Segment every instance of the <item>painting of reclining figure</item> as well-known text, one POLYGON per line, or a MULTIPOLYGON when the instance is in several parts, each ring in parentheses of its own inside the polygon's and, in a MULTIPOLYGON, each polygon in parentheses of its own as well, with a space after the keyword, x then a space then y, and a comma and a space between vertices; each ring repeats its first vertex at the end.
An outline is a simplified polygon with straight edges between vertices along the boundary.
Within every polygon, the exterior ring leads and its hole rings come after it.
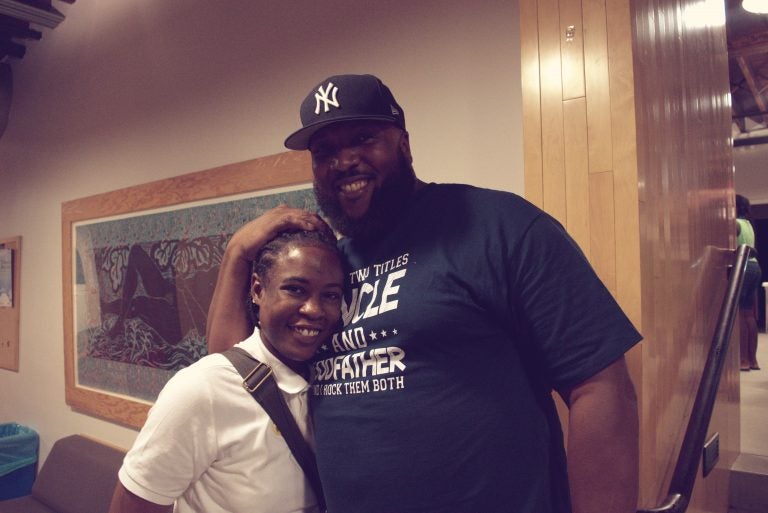
POLYGON ((105 219, 88 220, 74 224, 74 316, 76 348, 76 374, 78 385, 151 402, 173 373, 206 355, 206 318, 223 252, 232 233, 249 220, 282 203, 317 210, 311 188, 304 186, 260 195, 214 203, 194 205, 105 219))

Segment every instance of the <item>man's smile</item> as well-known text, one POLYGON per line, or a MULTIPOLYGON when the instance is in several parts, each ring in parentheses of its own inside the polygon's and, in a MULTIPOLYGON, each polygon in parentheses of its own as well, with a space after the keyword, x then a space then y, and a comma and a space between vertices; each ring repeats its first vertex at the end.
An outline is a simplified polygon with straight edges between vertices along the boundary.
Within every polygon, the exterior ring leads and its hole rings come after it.
POLYGON ((356 173, 352 176, 347 176, 341 177, 335 180, 334 185, 338 193, 342 195, 354 196, 355 195, 373 183, 375 177, 371 174, 367 173, 356 173))
POLYGON ((358 179, 353 182, 342 184, 339 187, 342 193, 349 194, 359 191, 365 187, 369 183, 369 179, 358 179))

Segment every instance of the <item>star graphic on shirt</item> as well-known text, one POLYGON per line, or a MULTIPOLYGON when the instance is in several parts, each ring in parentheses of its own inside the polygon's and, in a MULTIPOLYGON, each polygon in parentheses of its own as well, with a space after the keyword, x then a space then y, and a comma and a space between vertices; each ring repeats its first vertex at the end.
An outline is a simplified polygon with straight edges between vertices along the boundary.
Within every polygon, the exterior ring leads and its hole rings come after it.
POLYGON ((377 336, 376 332, 372 331, 371 331, 369 335, 372 340, 377 340, 377 336))
POLYGON ((386 337, 387 336, 387 332, 386 330, 382 330, 381 333, 382 337, 386 337))
POLYGON ((397 335, 398 333, 397 329, 396 328, 392 330, 393 335, 397 335))
POLYGON ((327 344, 324 344, 320 346, 320 349, 323 351, 327 351, 328 349, 328 348, 327 344))

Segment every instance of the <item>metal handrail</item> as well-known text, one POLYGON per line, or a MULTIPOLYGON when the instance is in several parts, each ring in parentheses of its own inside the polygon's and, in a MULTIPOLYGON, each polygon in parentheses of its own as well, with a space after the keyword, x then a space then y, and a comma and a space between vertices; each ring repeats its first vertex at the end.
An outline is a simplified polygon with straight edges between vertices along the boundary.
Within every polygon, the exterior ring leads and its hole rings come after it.
POLYGON ((718 388, 738 306, 737 302, 743 283, 746 266, 752 250, 748 245, 740 245, 736 250, 735 262, 731 270, 725 297, 722 304, 712 341, 678 458, 665 499, 660 506, 652 509, 639 509, 637 513, 684 513, 688 506, 695 481, 701 455, 713 410, 718 388))

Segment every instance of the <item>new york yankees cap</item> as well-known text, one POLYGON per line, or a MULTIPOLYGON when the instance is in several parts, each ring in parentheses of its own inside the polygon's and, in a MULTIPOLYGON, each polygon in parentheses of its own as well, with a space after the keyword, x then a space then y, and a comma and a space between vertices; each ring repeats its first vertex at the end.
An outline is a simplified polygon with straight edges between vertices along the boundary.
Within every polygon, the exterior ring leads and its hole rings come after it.
POLYGON ((379 79, 372 75, 334 75, 321 82, 312 89, 301 104, 300 113, 302 128, 289 135, 284 143, 287 148, 295 150, 306 150, 313 135, 322 128, 341 121, 362 120, 374 120, 389 121, 404 129, 405 125, 404 113, 387 86, 379 79))

